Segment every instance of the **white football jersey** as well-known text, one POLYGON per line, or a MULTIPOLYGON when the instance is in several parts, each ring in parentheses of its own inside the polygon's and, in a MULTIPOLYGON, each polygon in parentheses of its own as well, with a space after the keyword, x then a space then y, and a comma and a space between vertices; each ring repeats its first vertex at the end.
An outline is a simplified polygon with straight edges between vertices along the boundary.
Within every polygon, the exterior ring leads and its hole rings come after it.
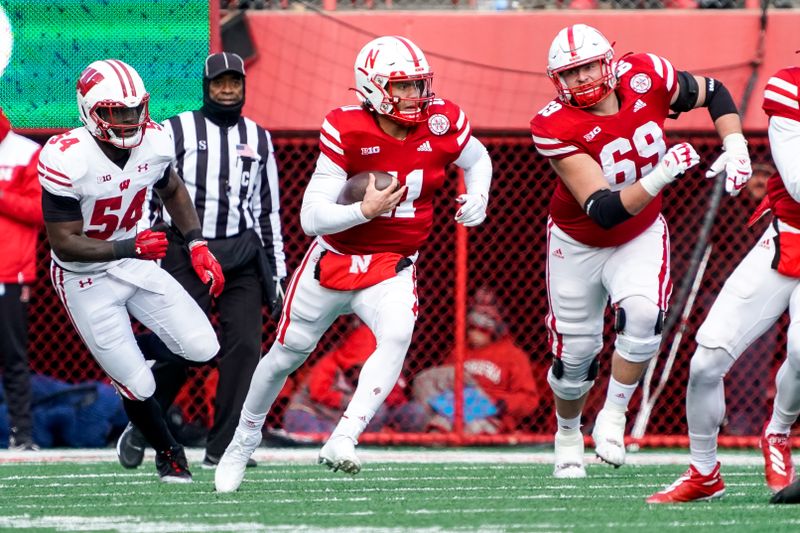
MULTIPOLYGON (((83 217, 83 231, 88 237, 109 241, 113 241, 135 237, 137 223, 142 216, 143 206, 148 189, 161 179, 174 157, 174 145, 170 135, 158 123, 152 122, 147 127, 142 144, 130 150, 131 154, 123 169, 107 158, 86 128, 80 127, 50 138, 40 153, 38 169, 40 183, 45 190, 54 195, 71 198, 79 201, 83 217)), ((118 261, 96 263, 70 262, 59 259, 55 252, 51 252, 53 260, 66 270, 76 272, 92 272, 106 270, 118 261)))

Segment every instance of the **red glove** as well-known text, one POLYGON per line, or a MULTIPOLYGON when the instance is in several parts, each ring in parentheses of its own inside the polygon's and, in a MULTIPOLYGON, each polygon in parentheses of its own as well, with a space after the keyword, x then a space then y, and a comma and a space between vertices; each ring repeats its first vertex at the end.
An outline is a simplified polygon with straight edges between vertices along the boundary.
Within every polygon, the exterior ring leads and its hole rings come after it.
POLYGON ((223 290, 225 281, 221 266, 215 257, 208 248, 208 243, 204 240, 196 240, 189 243, 188 247, 190 251, 192 265, 196 273, 203 283, 206 284, 211 280, 211 285, 209 293, 214 297, 218 297, 223 290))
POLYGON ((137 234, 135 238, 134 245, 134 253, 136 258, 147 260, 155 260, 163 258, 166 254, 168 246, 168 241, 165 233, 147 229, 137 234))

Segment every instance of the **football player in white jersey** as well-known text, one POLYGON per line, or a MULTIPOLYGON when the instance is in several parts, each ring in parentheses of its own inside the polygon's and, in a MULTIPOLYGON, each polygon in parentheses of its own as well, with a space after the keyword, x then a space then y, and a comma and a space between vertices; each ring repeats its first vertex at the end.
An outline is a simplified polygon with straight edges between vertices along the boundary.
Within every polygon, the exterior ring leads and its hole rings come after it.
POLYGON ((557 423, 554 476, 560 478, 585 477, 583 436, 580 430, 582 410, 597 375, 597 356, 603 348, 603 316, 609 301, 615 312, 615 337, 606 401, 595 420, 592 435, 597 456, 617 468, 625 463, 626 410, 645 368, 657 354, 661 343, 662 324, 671 291, 669 230, 661 212, 662 190, 700 161, 691 144, 683 142, 668 149, 663 131, 665 120, 673 114, 705 106, 726 149, 705 174, 709 177, 727 171, 726 190, 736 195, 751 175, 750 161, 737 110, 729 91, 717 80, 676 70, 667 59, 650 53, 629 54, 615 61, 612 45, 597 29, 580 23, 560 30, 548 53, 548 74, 557 89, 557 97, 532 118, 531 128, 537 151, 548 159, 559 178, 550 203, 547 236, 547 285, 550 308, 546 320, 554 361, 547 378, 555 397, 557 423))
POLYGON ((38 169, 47 234, 52 249, 51 278, 56 291, 85 344, 121 394, 126 412, 156 452, 156 466, 162 482, 192 482, 184 452, 167 428, 163 415, 153 396, 156 382, 134 339, 129 316, 133 316, 159 336, 174 354, 192 362, 205 362, 214 357, 220 346, 206 315, 184 289, 153 261, 164 256, 167 248, 166 234, 149 230, 136 233, 147 190, 153 186, 180 230, 187 236, 193 268, 204 282, 211 282, 211 294, 219 294, 224 283, 221 268, 203 240, 196 211, 182 181, 170 168, 174 143, 158 124, 150 121, 148 106, 149 96, 137 71, 120 60, 112 59, 92 62, 82 73, 77 84, 77 99, 82 126, 51 138, 41 152, 38 169))
MULTIPOLYGON (((724 376, 751 343, 771 328, 788 308, 791 318, 787 336, 787 357, 777 373, 773 411, 762 432, 760 443, 765 460, 766 484, 775 494, 772 503, 800 503, 800 487, 790 485, 797 478, 790 451, 790 430, 800 414, 800 323, 797 310, 800 303, 800 160, 797 149, 800 138, 800 67, 781 69, 768 80, 761 105, 769 118, 768 132, 772 156, 777 170, 767 181, 767 194, 751 219, 752 223, 771 209, 773 222, 727 280, 696 336, 697 348, 691 360, 686 406, 690 445, 690 467, 675 483, 647 498, 647 503, 674 503, 714 499, 723 496, 725 488, 717 458, 717 435, 725 413, 724 376)), ((774 354, 759 354, 769 358, 774 354)))

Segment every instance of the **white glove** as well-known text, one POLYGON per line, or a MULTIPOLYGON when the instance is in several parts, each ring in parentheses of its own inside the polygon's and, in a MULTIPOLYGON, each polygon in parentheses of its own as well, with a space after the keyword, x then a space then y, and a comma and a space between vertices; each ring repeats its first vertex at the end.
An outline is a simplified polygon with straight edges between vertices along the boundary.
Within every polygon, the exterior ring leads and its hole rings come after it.
POLYGON ((699 157, 692 145, 687 142, 682 142, 670 148, 653 171, 642 178, 639 182, 646 191, 652 196, 656 196, 661 190, 665 186, 671 183, 687 170, 691 168, 699 163, 699 157))
POLYGON ((479 225, 485 220, 488 201, 486 197, 480 194, 460 194, 455 201, 461 205, 455 216, 455 221, 462 224, 466 227, 471 227, 479 225))
POLYGON ((719 156, 706 173, 706 178, 712 178, 716 176, 724 170, 727 175, 725 183, 725 189, 728 194, 732 196, 738 195, 752 175, 752 169, 746 141, 741 133, 733 133, 726 136, 723 140, 724 152, 719 156))

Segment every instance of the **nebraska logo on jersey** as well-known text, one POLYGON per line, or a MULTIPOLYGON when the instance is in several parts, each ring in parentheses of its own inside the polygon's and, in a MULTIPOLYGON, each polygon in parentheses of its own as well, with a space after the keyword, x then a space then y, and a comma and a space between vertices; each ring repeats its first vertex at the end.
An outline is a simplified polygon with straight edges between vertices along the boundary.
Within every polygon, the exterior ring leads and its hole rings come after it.
POLYGON ((652 84, 651 78, 647 74, 643 73, 638 73, 631 78, 630 82, 630 86, 633 91, 640 94, 644 94, 651 88, 652 84))
POLYGON ((441 136, 445 134, 449 131, 450 127, 450 121, 445 115, 441 114, 433 114, 428 120, 428 126, 431 132, 435 135, 441 136))
POLYGON ((380 153, 380 146, 373 146, 371 147, 362 147, 361 150, 361 155, 372 155, 380 153))

